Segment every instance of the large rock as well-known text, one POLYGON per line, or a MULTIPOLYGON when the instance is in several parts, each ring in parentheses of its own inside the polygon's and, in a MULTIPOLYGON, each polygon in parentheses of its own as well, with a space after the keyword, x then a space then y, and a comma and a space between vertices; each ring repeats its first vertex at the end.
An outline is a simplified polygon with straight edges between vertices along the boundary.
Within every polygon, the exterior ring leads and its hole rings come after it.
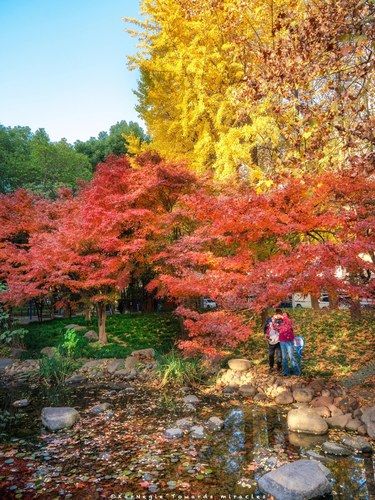
POLYGON ((155 350, 152 348, 145 348, 147 349, 142 349, 131 352, 131 356, 135 358, 139 361, 153 361, 155 357, 155 350))
POLYGON ((99 414, 104 412, 110 408, 110 404, 106 402, 104 403, 98 404, 94 406, 90 409, 90 413, 95 414, 99 414))
POLYGON ((193 395, 188 395, 183 398, 183 402, 186 404, 194 404, 192 405, 199 403, 199 400, 197 396, 193 395))
POLYGON ((324 406, 329 407, 329 405, 333 403, 333 398, 329 396, 321 396, 314 398, 311 402, 311 406, 314 407, 319 407, 324 406))
POLYGON ((246 359, 231 359, 228 361, 228 365, 231 370, 241 372, 250 369, 251 365, 250 361, 246 359))
POLYGON ((194 426, 193 419, 190 417, 186 417, 184 418, 178 419, 175 423, 175 427, 178 428, 187 430, 194 426))
POLYGON ((328 422, 329 427, 334 428, 344 429, 351 418, 351 417, 350 413, 346 415, 339 415, 326 419, 327 424, 328 422))
POLYGON ((52 358, 57 354, 58 350, 56 347, 45 347, 39 352, 44 355, 48 357, 48 358, 52 358))
POLYGON ((278 404, 290 404, 294 402, 293 396, 290 390, 284 390, 284 391, 277 395, 275 399, 275 403, 278 404))
POLYGON ((332 404, 328 406, 329 410, 330 410, 331 414, 332 417, 336 416, 343 415, 343 411, 334 405, 332 404))
POLYGON ((65 328, 67 330, 72 330, 78 332, 84 331, 87 330, 87 327, 81 325, 73 324, 68 324, 70 325, 66 325, 65 328))
POLYGON ((301 408, 303 409, 294 409, 289 412, 287 418, 288 429, 291 431, 296 432, 311 434, 322 435, 328 432, 328 426, 325 420, 318 415, 313 410, 309 409, 301 408))
POLYGON ((341 445, 334 442, 326 441, 328 442, 323 443, 322 448, 324 452, 332 455, 341 456, 349 456, 351 453, 349 449, 341 445))
POLYGON ((330 411, 327 407, 323 406, 321 407, 314 407, 312 408, 314 412, 315 412, 320 416, 323 418, 329 418, 331 415, 330 411))
POLYGON ((139 363, 139 361, 136 357, 132 356, 129 356, 125 359, 124 364, 124 369, 130 371, 136 368, 139 363))
POLYGON ((203 426, 198 425, 194 425, 196 426, 191 427, 190 432, 191 437, 197 439, 201 439, 205 437, 205 434, 203 426))
POLYGON ((90 330, 84 334, 84 337, 90 342, 95 342, 99 340, 98 334, 93 330, 90 330))
POLYGON ((122 359, 115 359, 111 361, 110 361, 108 365, 107 366, 107 371, 111 374, 115 373, 117 370, 121 370, 124 366, 124 360, 122 359))
POLYGON ((0 372, 9 366, 11 366, 14 362, 14 360, 10 358, 0 358, 0 372))
POLYGON ((281 467, 266 474, 259 479, 258 484, 262 491, 274 497, 278 500, 295 500, 310 499, 325 495, 331 492, 331 486, 328 480, 329 470, 319 462, 314 460, 298 460, 298 461, 286 464, 281 467))
POLYGON ((359 419, 355 418, 353 419, 349 419, 349 420, 346 425, 346 429, 348 430, 357 431, 358 429, 362 424, 362 423, 359 419))
POLYGON ((375 439, 375 406, 368 408, 363 408, 362 410, 362 414, 361 418, 362 422, 366 425, 367 432, 369 436, 373 439, 375 439))
POLYGON ((170 428, 165 430, 165 437, 169 439, 177 439, 182 437, 183 435, 183 433, 182 429, 178 428, 170 428))
POLYGON ((325 463, 332 463, 332 458, 326 457, 328 456, 321 455, 318 453, 312 450, 308 450, 306 453, 306 454, 310 459, 319 461, 325 463))
POLYGON ((355 437, 347 436, 342 439, 342 443, 348 448, 354 451, 358 452, 367 453, 371 453, 372 451, 372 447, 370 443, 365 439, 360 437, 355 437))
POLYGON ((50 430, 53 431, 59 430, 65 428, 69 428, 73 426, 79 417, 79 413, 74 408, 68 407, 44 407, 41 416, 43 425, 50 430))
POLYGON ((222 429, 224 425, 224 421, 220 418, 216 416, 213 416, 209 418, 207 422, 207 426, 210 430, 215 431, 219 431, 222 429))
POLYGON ((20 408, 27 407, 30 403, 28 399, 22 399, 20 400, 14 401, 12 405, 14 406, 12 407, 20 408))
POLYGON ((248 397, 252 397, 256 395, 257 393, 257 388, 250 384, 246 384, 239 387, 239 393, 244 396, 248 397))
POLYGON ((293 390, 293 396, 295 401, 301 403, 309 403, 313 398, 313 392, 311 389, 307 388, 298 388, 293 390))
POLYGON ((350 396, 346 396, 348 397, 339 397, 334 399, 334 403, 344 414, 349 413, 357 409, 359 405, 357 400, 350 396))

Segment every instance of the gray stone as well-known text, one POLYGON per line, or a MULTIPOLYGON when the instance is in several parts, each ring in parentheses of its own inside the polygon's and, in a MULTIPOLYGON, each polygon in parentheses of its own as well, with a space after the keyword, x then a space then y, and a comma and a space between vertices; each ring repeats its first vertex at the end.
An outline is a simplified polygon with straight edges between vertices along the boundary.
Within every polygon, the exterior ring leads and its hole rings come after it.
POLYGON ((367 432, 369 436, 373 439, 375 439, 375 406, 368 408, 362 408, 362 414, 361 418, 362 422, 366 425, 367 432))
POLYGON ((14 407, 19 408, 27 407, 30 403, 28 399, 23 399, 15 401, 14 400, 13 405, 14 407))
POLYGON ((350 413, 356 409, 357 409, 359 405, 356 399, 350 396, 346 396, 348 397, 341 397, 335 398, 334 403, 337 407, 341 409, 344 414, 349 413, 350 413))
POLYGON ((365 453, 371 453, 372 451, 372 447, 370 443, 365 439, 360 437, 355 437, 347 436, 342 439, 342 443, 348 448, 354 451, 365 453))
POLYGON ((327 463, 332 462, 332 459, 323 455, 321 455, 318 453, 312 450, 308 450, 306 453, 306 454, 310 459, 319 461, 323 463, 327 463))
POLYGON ((356 431, 362 424, 362 423, 359 419, 355 418, 356 419, 349 419, 348 423, 347 423, 345 428, 348 430, 356 431))
POLYGON ((307 388, 298 388, 293 390, 293 396, 296 402, 303 403, 309 403, 313 398, 313 392, 311 389, 307 388))
POLYGON ((286 464, 277 469, 267 473, 258 480, 258 485, 262 491, 273 496, 278 500, 294 500, 311 499, 317 497, 322 496, 331 492, 331 486, 328 480, 329 470, 319 462, 314 460, 298 460, 298 461, 286 464))
POLYGON ((257 390, 253 385, 249 384, 245 384, 245 385, 240 386, 238 390, 240 391, 238 392, 244 396, 251 397, 252 397, 256 395, 257 394, 257 390))
POLYGON ((107 371, 111 374, 115 373, 117 371, 122 369, 124 365, 124 360, 122 359, 115 359, 111 361, 110 361, 108 365, 107 366, 107 371))
POLYGON ((331 414, 332 417, 337 416, 343 415, 343 413, 341 409, 332 404, 328 406, 329 410, 330 410, 331 414))
POLYGON ((50 430, 53 431, 65 428, 69 428, 72 427, 79 417, 79 413, 74 408, 68 407, 44 407, 41 416, 43 425, 50 430))
POLYGON ((259 393, 255 395, 253 399, 255 403, 256 402, 264 402, 268 400, 267 396, 266 395, 262 393, 259 393))
POLYGON ((330 442, 328 441, 324 443, 323 442, 322 448, 324 452, 330 454, 340 456, 349 456, 351 453, 349 449, 341 445, 334 442, 330 442))
POLYGON ((90 330, 84 334, 84 337, 90 342, 95 342, 99 340, 98 334, 93 330, 90 330))
POLYGON ((87 326, 77 325, 72 329, 76 332, 82 332, 87 330, 87 326))
POLYGON ((199 403, 199 400, 197 396, 193 395, 188 395, 183 398, 183 402, 187 404, 195 404, 199 403))
POLYGON ((77 385, 87 381, 86 377, 83 376, 79 374, 73 374, 72 376, 67 379, 66 379, 65 383, 71 385, 77 385))
POLYGON ((139 361, 150 361, 154 359, 155 357, 155 350, 152 348, 145 348, 147 349, 142 349, 131 352, 131 356, 135 358, 139 361))
POLYGON ((250 369, 251 365, 250 361, 246 359, 229 359, 228 364, 229 368, 234 371, 245 371, 249 369, 250 369))
POLYGON ((331 414, 329 409, 327 407, 323 406, 321 407, 314 407, 311 409, 317 413, 317 414, 323 418, 329 418, 331 414))
POLYGON ((278 404, 290 404, 294 402, 293 396, 290 390, 284 390, 284 391, 278 394, 275 399, 275 403, 278 404))
POLYGON ((338 416, 331 417, 327 419, 326 420, 326 421, 331 428, 339 428, 344 429, 346 426, 350 418, 350 415, 336 415, 338 416))
POLYGON ((187 413, 195 412, 197 411, 196 407, 193 404, 189 403, 185 403, 183 407, 184 412, 187 413))
POLYGON ((64 327, 67 330, 73 330, 80 325, 74 324, 69 324, 64 327))
POLYGON ((287 421, 288 427, 290 431, 311 434, 322 435, 328 432, 328 426, 325 420, 324 420, 311 409, 294 409, 288 412, 287 421))
POLYGON ((186 430, 191 428, 194 425, 193 420, 191 417, 185 417, 187 418, 182 418, 176 421, 175 424, 176 427, 182 429, 186 430))
POLYGON ((98 414, 102 413, 108 409, 109 407, 110 409, 110 404, 108 403, 102 403, 94 406, 90 409, 90 413, 94 414, 98 414))
POLYGON ((167 437, 169 439, 177 439, 182 437, 183 436, 183 432, 182 429, 178 428, 170 428, 165 430, 165 437, 167 437))
POLYGON ((203 426, 196 425, 196 426, 191 427, 190 432, 191 437, 197 439, 201 439, 205 437, 205 434, 203 426))
POLYGON ((207 422, 207 427, 212 431, 219 431, 222 429, 224 425, 224 421, 220 418, 216 416, 213 416, 209 418, 207 422))
POLYGON ((314 407, 319 407, 324 406, 329 407, 329 405, 333 403, 333 398, 329 396, 321 396, 314 398, 311 402, 311 406, 314 407))
POLYGON ((40 350, 41 353, 49 358, 53 358, 56 354, 58 351, 59 350, 55 347, 46 347, 40 350))
POLYGON ((227 386, 223 388, 223 393, 226 394, 232 394, 236 392, 236 388, 232 386, 227 386))
POLYGON ((361 435, 362 436, 366 436, 367 434, 367 432, 366 425, 364 424, 362 425, 357 429, 357 433, 361 435))
POLYGON ((315 379, 309 384, 309 388, 315 393, 318 393, 322 391, 324 387, 324 381, 315 379))
POLYGON ((124 364, 124 369, 130 371, 136 368, 139 362, 136 357, 131 356, 129 356, 125 359, 124 364))

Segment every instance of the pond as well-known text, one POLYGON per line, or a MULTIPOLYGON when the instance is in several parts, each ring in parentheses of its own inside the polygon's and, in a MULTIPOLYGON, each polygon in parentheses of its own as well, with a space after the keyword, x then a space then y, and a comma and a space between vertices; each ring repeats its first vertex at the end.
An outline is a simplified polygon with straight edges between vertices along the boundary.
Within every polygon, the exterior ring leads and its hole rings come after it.
MULTIPOLYGON (((289 433, 286 426, 286 409, 257 406, 215 396, 202 396, 196 412, 186 413, 181 403, 181 391, 162 392, 136 384, 129 386, 104 383, 100 386, 51 389, 35 388, 0 391, 1 414, 0 425, 0 496, 8 498, 60 497, 73 498, 126 498, 143 494, 149 496, 153 494, 172 496, 207 495, 217 499, 222 495, 235 495, 247 498, 266 498, 257 488, 257 479, 266 472, 286 462, 305 457, 308 450, 314 450, 321 454, 321 444, 328 438, 289 433), (192 417, 197 424, 204 424, 211 415, 221 417, 225 422, 224 429, 218 432, 207 432, 204 439, 193 439, 187 433, 181 439, 167 440, 163 432, 180 417, 192 417), (72 429, 51 433, 41 427, 40 417, 41 409, 46 406, 74 406, 80 413, 81 419, 72 429), (109 402, 111 408, 99 414, 92 414, 90 409, 94 404, 109 402), (15 409, 11 402, 27 397, 31 402, 30 407, 15 409)), ((331 470, 334 497, 342 499, 370 499, 375 495, 373 459, 371 455, 353 455, 345 458, 325 457, 324 464, 331 470)))

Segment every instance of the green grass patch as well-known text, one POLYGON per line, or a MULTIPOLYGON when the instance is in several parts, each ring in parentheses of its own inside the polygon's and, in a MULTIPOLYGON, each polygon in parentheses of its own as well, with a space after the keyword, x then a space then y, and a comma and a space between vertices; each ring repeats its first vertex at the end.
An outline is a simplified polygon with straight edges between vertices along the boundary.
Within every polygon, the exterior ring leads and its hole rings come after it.
MULTIPOLYGON (((349 310, 331 310, 325 309, 317 311, 310 309, 287 310, 293 318, 296 334, 303 336, 305 343, 304 356, 303 360, 304 374, 308 376, 331 376, 340 377, 345 376, 357 370, 364 364, 372 359, 375 346, 375 316, 373 311, 363 311, 361 320, 351 321, 349 310)), ((236 351, 236 355, 244 356, 251 360, 258 365, 268 363, 268 352, 262 329, 258 321, 256 330, 247 343, 236 351)))
MULTIPOLYGON (((98 342, 79 346, 79 355, 92 358, 125 357, 134 350, 143 348, 152 347, 159 353, 165 353, 171 349, 179 335, 180 327, 178 319, 169 313, 155 313, 153 314, 131 314, 108 316, 107 323, 108 344, 102 347, 98 342)), ((28 332, 25 337, 25 343, 28 351, 22 357, 40 357, 40 350, 45 346, 61 347, 66 341, 66 325, 73 324, 86 326, 88 330, 98 331, 95 317, 91 322, 85 322, 84 318, 80 316, 71 318, 57 319, 41 323, 32 323, 26 326, 28 332)), ((84 331, 78 334, 83 337, 84 331)))
POLYGON ((158 371, 160 382, 162 386, 170 385, 175 386, 182 386, 186 384, 190 384, 201 381, 203 374, 203 368, 200 360, 194 359, 186 359, 178 352, 174 350, 161 356, 158 360, 158 371))

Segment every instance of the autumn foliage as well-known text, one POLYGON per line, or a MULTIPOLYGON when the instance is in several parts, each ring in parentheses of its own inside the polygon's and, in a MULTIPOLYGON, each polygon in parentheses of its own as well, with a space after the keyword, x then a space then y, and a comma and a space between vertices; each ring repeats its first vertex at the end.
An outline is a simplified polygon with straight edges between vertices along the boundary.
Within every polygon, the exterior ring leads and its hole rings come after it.
POLYGON ((250 313, 258 315, 296 291, 316 298, 326 290, 334 307, 343 296, 357 313, 360 298, 374 298, 375 248, 374 190, 375 186, 374 125, 373 109, 374 31, 372 2, 352 0, 307 1, 293 0, 203 0, 143 0, 144 21, 132 20, 142 48, 129 62, 141 71, 138 109, 147 125, 152 141, 142 145, 130 140, 132 157, 111 156, 97 167, 94 178, 74 194, 65 189, 52 201, 21 191, 0 197, 0 278, 7 287, 0 300, 11 307, 31 299, 79 309, 96 306, 100 341, 106 342, 105 319, 106 305, 114 302, 133 280, 145 275, 150 277, 147 289, 177 305, 176 311, 183 319, 187 335, 178 344, 186 353, 213 356, 246 340, 254 327, 250 313), (212 298, 219 308, 202 312, 201 299, 212 298))

